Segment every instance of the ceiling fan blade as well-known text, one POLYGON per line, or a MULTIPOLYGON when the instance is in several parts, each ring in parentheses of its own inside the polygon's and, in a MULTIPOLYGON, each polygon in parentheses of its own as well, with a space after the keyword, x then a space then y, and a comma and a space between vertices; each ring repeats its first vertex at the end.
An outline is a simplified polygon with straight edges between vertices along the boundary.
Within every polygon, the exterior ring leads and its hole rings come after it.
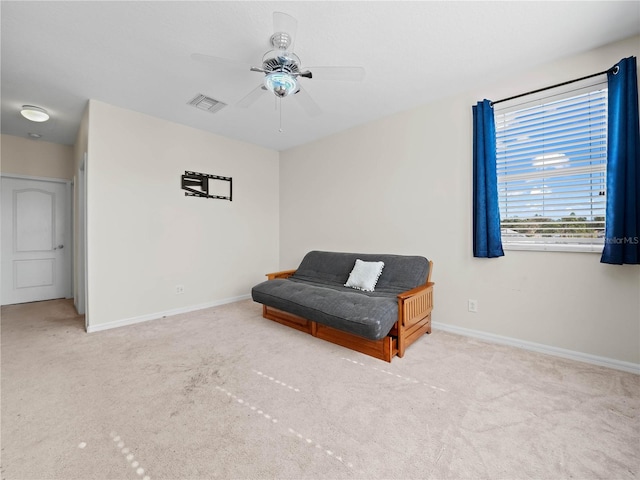
POLYGON ((231 65, 243 67, 248 67, 249 65, 237 60, 207 55, 195 53, 191 55, 191 59, 201 62, 216 66, 231 66, 231 65))
POLYGON ((321 109, 305 89, 301 85, 299 89, 294 96, 302 107, 307 113, 310 116, 316 116, 322 113, 321 109))
POLYGON ((281 33, 285 33, 289 35, 290 39, 289 45, 286 50, 293 53, 294 45, 297 33, 297 20, 293 17, 285 13, 281 12, 273 12, 274 35, 281 33))
POLYGON ((339 67, 308 67, 307 69, 311 71, 313 79, 324 80, 355 81, 362 81, 365 76, 365 69, 362 67, 339 67))
POLYGON ((263 84, 261 84, 251 91, 242 99, 237 103, 237 106, 243 108, 247 108, 256 102, 266 91, 266 89, 263 84))

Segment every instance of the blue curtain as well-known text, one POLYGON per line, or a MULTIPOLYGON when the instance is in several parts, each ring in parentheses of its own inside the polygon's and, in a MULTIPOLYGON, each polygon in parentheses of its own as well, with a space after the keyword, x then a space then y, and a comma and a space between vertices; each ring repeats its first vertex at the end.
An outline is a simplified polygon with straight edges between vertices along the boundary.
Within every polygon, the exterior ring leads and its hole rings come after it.
POLYGON ((501 239, 496 166, 496 154, 495 125, 493 109, 490 100, 485 100, 472 107, 473 113, 473 253, 474 257, 490 258, 504 256, 501 239))
POLYGON ((618 264, 640 264, 640 162, 639 158, 640 134, 638 107, 637 66, 635 57, 630 57, 622 60, 608 72, 608 122, 606 214, 605 225, 605 245, 601 259, 601 263, 618 264))

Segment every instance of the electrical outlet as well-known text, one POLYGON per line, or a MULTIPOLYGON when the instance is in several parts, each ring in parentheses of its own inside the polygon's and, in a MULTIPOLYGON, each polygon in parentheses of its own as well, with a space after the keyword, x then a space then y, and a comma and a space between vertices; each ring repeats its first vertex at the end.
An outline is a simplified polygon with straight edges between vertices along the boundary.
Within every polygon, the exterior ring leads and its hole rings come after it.
POLYGON ((176 294, 183 294, 184 292, 184 286, 182 285, 177 285, 175 288, 176 294))
POLYGON ((478 301, 473 299, 469 299, 468 302, 468 311, 473 313, 477 313, 478 309, 478 301))

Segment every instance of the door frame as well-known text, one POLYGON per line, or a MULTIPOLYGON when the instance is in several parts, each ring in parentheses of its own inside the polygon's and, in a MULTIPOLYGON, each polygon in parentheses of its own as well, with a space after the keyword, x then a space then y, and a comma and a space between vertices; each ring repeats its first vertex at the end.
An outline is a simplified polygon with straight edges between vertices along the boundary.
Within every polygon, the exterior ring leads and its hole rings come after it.
POLYGON ((0 178, 7 178, 30 181, 35 181, 64 184, 65 186, 68 218, 65 235, 68 240, 67 244, 70 244, 70 254, 65 256, 67 264, 65 266, 69 272, 70 279, 67 291, 64 298, 68 299, 73 298, 74 270, 74 256, 75 248, 73 234, 73 180, 50 177, 45 177, 8 173, 0 173, 0 178))

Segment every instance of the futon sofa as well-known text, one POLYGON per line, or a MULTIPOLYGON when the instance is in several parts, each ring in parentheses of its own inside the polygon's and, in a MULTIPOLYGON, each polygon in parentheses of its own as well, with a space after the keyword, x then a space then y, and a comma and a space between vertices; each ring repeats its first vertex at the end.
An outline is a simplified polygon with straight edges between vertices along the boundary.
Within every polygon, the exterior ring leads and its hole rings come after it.
POLYGON ((396 355, 402 358, 407 347, 425 333, 431 333, 431 313, 433 306, 433 284, 430 280, 433 263, 422 256, 346 253, 338 252, 312 251, 307 253, 297 269, 267 274, 268 280, 256 285, 251 292, 254 301, 263 305, 263 317, 334 343, 389 362, 396 355))

